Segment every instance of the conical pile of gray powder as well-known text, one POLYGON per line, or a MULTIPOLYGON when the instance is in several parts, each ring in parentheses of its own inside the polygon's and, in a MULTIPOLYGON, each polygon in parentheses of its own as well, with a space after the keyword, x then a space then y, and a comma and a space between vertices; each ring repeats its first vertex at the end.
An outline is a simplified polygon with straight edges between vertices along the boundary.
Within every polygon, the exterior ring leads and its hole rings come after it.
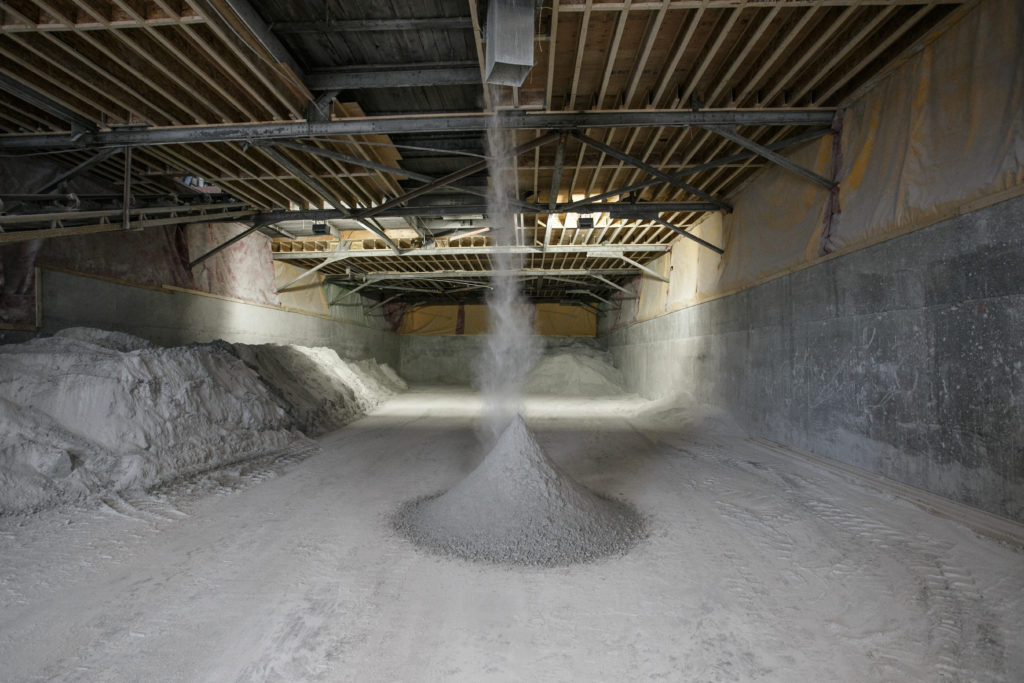
POLYGON ((644 535, 644 525, 641 516, 629 504, 601 497, 568 477, 542 451, 520 416, 516 416, 500 437, 492 450, 470 475, 443 494, 410 502, 401 508, 395 518, 395 528, 418 544, 431 550, 472 560, 506 564, 553 566, 584 562, 608 555, 624 553, 644 535))

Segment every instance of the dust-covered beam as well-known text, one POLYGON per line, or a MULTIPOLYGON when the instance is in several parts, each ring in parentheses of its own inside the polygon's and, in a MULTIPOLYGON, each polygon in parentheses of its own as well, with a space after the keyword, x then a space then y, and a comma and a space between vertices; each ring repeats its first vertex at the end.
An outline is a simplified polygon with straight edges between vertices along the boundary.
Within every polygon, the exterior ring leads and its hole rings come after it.
POLYGON ((268 26, 274 33, 285 34, 302 34, 386 32, 390 31, 447 30, 472 29, 471 17, 466 16, 448 17, 391 18, 383 19, 353 19, 322 21, 296 21, 274 22, 268 26))
MULTIPOLYGON (((246 142, 261 140, 350 135, 388 135, 410 133, 482 132, 491 124, 492 115, 481 113, 377 116, 315 122, 307 121, 155 127, 104 131, 81 135, 64 133, 14 134, 0 136, 0 150, 51 149, 79 149, 92 147, 214 143, 231 141, 246 142)), ((737 109, 733 110, 653 110, 566 112, 541 112, 515 111, 503 112, 498 118, 498 126, 512 130, 546 130, 569 131, 589 128, 714 126, 719 125, 770 126, 830 126, 835 113, 834 109, 737 109)))
MULTIPOLYGON (((369 273, 359 276, 357 281, 374 282, 390 280, 429 280, 436 279, 477 277, 490 278, 496 275, 510 275, 518 277, 540 277, 549 275, 586 276, 597 274, 608 276, 637 275, 639 270, 632 268, 608 269, 567 269, 563 270, 531 269, 525 268, 505 271, 491 270, 452 270, 421 272, 387 272, 369 273)), ((336 277, 328 279, 340 279, 336 277)))
POLYGON ((349 90, 418 87, 429 87, 453 85, 478 85, 480 81, 479 65, 475 62, 448 62, 396 65, 380 65, 353 67, 345 67, 311 72, 306 75, 305 84, 312 90, 349 90))
POLYGON ((302 67, 290 52, 270 28, 248 0, 223 0, 225 2, 269 53, 279 62, 286 64, 300 80, 304 80, 305 76, 302 67))
MULTIPOLYGON (((401 254, 405 257, 508 254, 513 255, 592 254, 617 258, 622 252, 635 253, 663 253, 670 250, 672 246, 665 244, 616 244, 614 245, 550 245, 546 250, 541 246, 514 245, 510 246, 496 245, 473 247, 424 247, 404 250, 401 254)), ((330 256, 334 256, 334 252, 280 252, 272 254, 275 260, 306 260, 330 256)), ((386 250, 372 250, 363 249, 346 252, 346 258, 393 258, 392 254, 386 250)))
MULTIPOLYGON (((663 182, 659 179, 653 179, 617 188, 595 195, 583 198, 560 209, 563 211, 569 211, 586 204, 633 193, 663 182)), ((682 178, 694 175, 701 172, 745 161, 757 156, 756 152, 750 151, 724 157, 704 163, 684 168, 668 175, 673 178, 682 178)), ((763 147, 768 150, 775 151, 820 138, 829 133, 830 129, 818 129, 796 135, 763 147)))
POLYGON ((816 183, 830 190, 836 186, 834 182, 814 172, 799 165, 769 148, 739 134, 734 128, 722 126, 703 126, 707 129, 790 171, 816 183))
POLYGON ((675 226, 659 218, 654 220, 659 224, 671 230, 676 233, 693 241, 700 245, 713 251, 720 255, 725 254, 724 249, 702 239, 678 226, 675 226))
MULTIPOLYGON (((614 203, 578 202, 570 205, 559 205, 552 211, 545 205, 519 203, 513 213, 542 215, 564 213, 588 214, 595 213, 611 213, 615 218, 632 219, 651 218, 662 212, 678 213, 685 212, 717 211, 717 205, 705 202, 614 203)), ((407 206, 391 206, 373 213, 378 218, 414 216, 430 217, 486 215, 490 208, 484 204, 448 203, 418 204, 407 206)), ((313 220, 317 221, 343 219, 349 217, 338 210, 325 209, 274 211, 259 214, 254 220, 267 224, 301 220, 313 220)))
POLYGON ((359 216, 355 215, 346 207, 321 183, 312 177, 303 169, 281 152, 271 147, 262 148, 280 165, 290 172, 299 180, 318 194, 346 218, 352 218, 385 242, 396 253, 400 252, 398 248, 382 230, 372 223, 359 216))
POLYGON ((714 204, 720 209, 728 212, 732 212, 732 206, 728 203, 716 198, 676 177, 669 175, 637 158, 616 149, 584 134, 574 133, 573 137, 583 143, 601 151, 605 154, 637 168, 662 181, 673 185, 705 201, 714 204))

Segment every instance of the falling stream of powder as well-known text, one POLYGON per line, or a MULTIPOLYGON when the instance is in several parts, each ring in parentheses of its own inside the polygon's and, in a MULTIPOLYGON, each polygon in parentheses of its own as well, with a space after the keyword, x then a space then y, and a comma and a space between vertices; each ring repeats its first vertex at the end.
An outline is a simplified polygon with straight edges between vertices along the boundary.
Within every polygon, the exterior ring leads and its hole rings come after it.
MULTIPOLYGON (((393 528, 420 546, 447 555, 478 561, 525 565, 552 566, 582 562, 627 551, 645 534, 643 519, 630 504, 600 496, 569 478, 543 451, 520 416, 521 392, 527 375, 540 355, 541 345, 532 330, 531 308, 520 290, 518 272, 523 258, 501 253, 492 255, 493 276, 488 297, 489 331, 477 368, 477 377, 486 401, 483 429, 489 451, 471 474, 445 492, 409 501, 393 517, 393 528)), ((495 115, 488 132, 491 183, 488 200, 492 242, 498 245, 516 245, 516 229, 509 199, 514 187, 511 132, 502 130, 495 115)))
MULTIPOLYGON (((476 367, 478 382, 484 394, 487 413, 484 418, 484 433, 491 442, 501 433, 519 411, 522 387, 526 376, 540 355, 541 346, 532 329, 532 309, 521 293, 517 271, 522 266, 522 257, 506 253, 492 254, 492 268, 495 272, 487 299, 489 328, 485 349, 476 367)), ((502 129, 497 113, 490 118, 488 133, 489 171, 491 182, 489 189, 488 204, 491 227, 489 234, 494 244, 508 246, 516 244, 515 218, 509 199, 515 187, 514 162, 508 154, 514 143, 511 131, 502 129)))

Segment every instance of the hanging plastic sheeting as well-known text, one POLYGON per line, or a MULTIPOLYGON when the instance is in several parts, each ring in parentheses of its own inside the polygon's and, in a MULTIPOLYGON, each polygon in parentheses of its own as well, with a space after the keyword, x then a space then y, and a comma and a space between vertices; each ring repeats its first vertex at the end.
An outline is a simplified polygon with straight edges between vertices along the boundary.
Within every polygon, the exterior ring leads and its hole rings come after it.
POLYGON ((981 3, 950 30, 915 55, 847 109, 843 143, 846 159, 840 181, 842 213, 833 237, 838 250, 876 241, 878 237, 928 225, 1020 192, 1024 183, 1024 36, 1024 4, 1016 0, 996 0, 981 3))
POLYGON ((671 284, 644 277, 638 303, 624 301, 613 327, 645 319, 739 291, 813 264, 1024 193, 1024 40, 1024 1, 992 0, 979 3, 945 31, 930 37, 842 109, 841 157, 835 169, 832 135, 786 153, 796 163, 839 182, 839 206, 829 205, 829 191, 780 167, 769 167, 733 197, 734 213, 724 217, 713 215, 695 228, 695 233, 726 248, 723 258, 681 237, 673 246, 673 254, 650 265, 663 273, 671 266, 671 284))

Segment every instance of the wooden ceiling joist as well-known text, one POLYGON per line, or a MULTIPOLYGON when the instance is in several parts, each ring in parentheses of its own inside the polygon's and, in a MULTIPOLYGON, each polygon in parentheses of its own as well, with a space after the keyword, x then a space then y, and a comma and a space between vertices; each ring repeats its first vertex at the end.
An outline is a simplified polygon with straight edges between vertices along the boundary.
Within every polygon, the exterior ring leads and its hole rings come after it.
MULTIPOLYGON (((415 280, 425 270, 487 272, 488 255, 459 247, 486 243, 486 203, 469 195, 486 195, 483 134, 496 107, 515 145, 550 132, 560 141, 516 156, 512 177, 516 244, 540 250, 527 255, 531 267, 552 277, 525 276, 534 295, 592 301, 616 291, 635 268, 613 256, 590 257, 582 250, 601 243, 618 245, 642 267, 653 252, 628 253, 630 245, 667 245, 710 210, 719 210, 763 166, 790 163, 776 152, 827 133, 835 108, 962 3, 950 0, 549 0, 537 14, 536 67, 520 88, 491 88, 483 83, 484 46, 477 0, 418 12, 383 6, 371 13, 343 4, 328 17, 310 16, 301 4, 242 0, 0 0, 0 85, 8 84, 0 108, 0 149, 5 154, 47 154, 69 171, 91 161, 92 178, 116 187, 123 176, 120 149, 133 147, 136 192, 189 192, 180 180, 197 175, 260 216, 333 218, 322 208, 368 221, 371 249, 388 249, 385 257, 343 260, 356 273, 382 268, 410 279, 385 285, 407 300, 421 291, 444 297, 461 287, 480 293, 479 281, 415 280), (620 269, 606 281, 574 272, 601 267, 620 269), (596 221, 581 227, 568 218, 586 210, 596 221), (323 100, 307 122, 307 108, 321 91, 323 100), (404 255, 388 250, 389 232, 404 255), (436 239, 430 254, 417 246, 436 239)), ((332 278, 345 273, 333 264, 322 267, 332 278)))

